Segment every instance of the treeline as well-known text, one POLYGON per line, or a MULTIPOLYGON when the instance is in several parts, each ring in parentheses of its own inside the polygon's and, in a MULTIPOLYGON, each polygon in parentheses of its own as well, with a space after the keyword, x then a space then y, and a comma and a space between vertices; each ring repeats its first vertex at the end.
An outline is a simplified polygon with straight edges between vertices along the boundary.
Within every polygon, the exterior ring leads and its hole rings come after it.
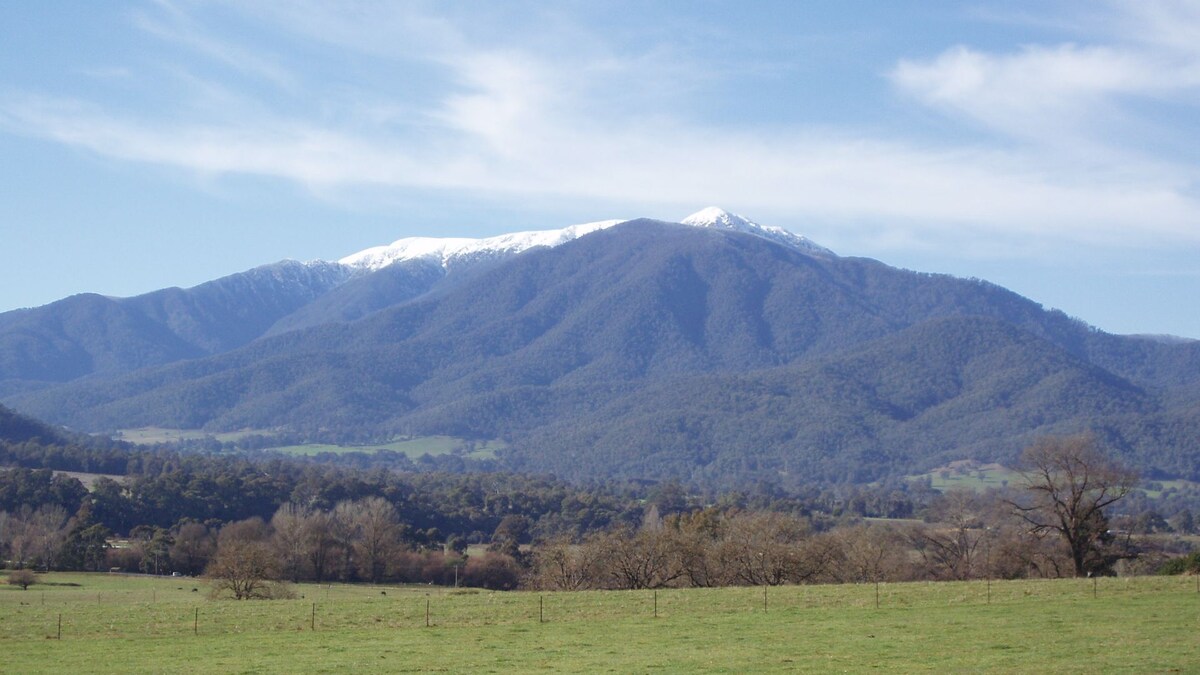
MULTIPOLYGON (((862 521, 821 529, 813 519, 778 513, 706 509, 660 519, 650 518, 639 528, 620 527, 591 534, 578 543, 563 539, 546 542, 532 549, 527 585, 546 590, 624 589, 892 581, 1045 578, 1072 576, 1076 574, 1069 549, 1055 532, 1035 532, 1010 509, 1009 496, 996 490, 983 495, 955 490, 933 501, 924 521, 862 521)), ((1187 551, 1187 545, 1134 536, 1125 529, 1101 532, 1086 558, 1087 573, 1095 575, 1155 572, 1172 556, 1187 551)))
MULTIPOLYGON (((872 486, 813 485, 790 491, 768 481, 747 492, 706 492, 676 483, 610 482, 578 487, 547 477, 494 473, 458 474, 363 470, 296 459, 242 457, 129 448, 125 464, 141 472, 118 479, 99 477, 88 491, 78 479, 44 468, 0 469, 0 557, 14 567, 199 574, 214 564, 225 540, 246 542, 275 574, 286 579, 450 583, 457 574, 461 582, 503 589, 516 585, 604 588, 861 580, 862 556, 875 556, 871 574, 884 579, 969 578, 983 570, 994 576, 1054 576, 1069 573, 1070 551, 1053 538, 1013 518, 1018 491, 939 494, 925 481, 891 481, 872 486), (906 519, 906 525, 863 524, 866 518, 906 519), (463 556, 468 545, 476 545, 476 555, 463 556)), ((1136 490, 1101 520, 1086 521, 1107 553, 1084 562, 1090 571, 1108 574, 1136 554, 1147 564, 1171 549, 1164 534, 1194 534, 1197 524, 1185 498, 1195 490, 1156 484, 1163 495, 1155 501, 1136 490), (1124 535, 1124 548, 1107 548, 1109 531, 1124 535)), ((7 455, 42 464, 78 461, 112 451, 26 442, 0 446, 7 455)))

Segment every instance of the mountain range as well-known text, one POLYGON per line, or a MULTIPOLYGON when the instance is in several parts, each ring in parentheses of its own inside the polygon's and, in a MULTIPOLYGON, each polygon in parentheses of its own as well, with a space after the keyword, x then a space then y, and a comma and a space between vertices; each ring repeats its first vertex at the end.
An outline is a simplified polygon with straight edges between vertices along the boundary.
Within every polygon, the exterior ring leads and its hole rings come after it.
POLYGON ((437 434, 508 442, 498 462, 511 469, 551 472, 578 480, 606 477, 680 480, 729 487, 756 481, 865 481, 932 468, 955 458, 1008 462, 1037 435, 1090 430, 1150 476, 1200 477, 1200 342, 1110 335, 988 282, 906 271, 867 259, 840 256, 800 236, 715 209, 706 209, 677 223, 615 220, 479 240, 409 238, 329 262, 280 262, 185 289, 168 289, 124 300, 83 294, 41 307, 0 314, 0 401, 39 418, 88 432, 147 426, 212 430, 279 429, 359 440, 437 434))

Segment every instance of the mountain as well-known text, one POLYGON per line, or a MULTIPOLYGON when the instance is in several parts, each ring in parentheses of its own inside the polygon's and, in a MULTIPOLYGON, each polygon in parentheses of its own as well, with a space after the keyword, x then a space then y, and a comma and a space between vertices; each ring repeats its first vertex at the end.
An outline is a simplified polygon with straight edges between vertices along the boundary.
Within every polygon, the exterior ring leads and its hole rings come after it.
MULTIPOLYGON (((483 239, 414 237, 360 251, 335 262, 317 261, 304 263, 286 260, 222 278, 188 289, 166 289, 130 298, 113 298, 84 293, 41 307, 0 313, 0 397, 92 375, 107 377, 143 368, 227 352, 262 337, 325 323, 350 321, 427 293, 445 282, 454 282, 534 247, 553 247, 623 221, 607 220, 554 230, 521 232, 483 239)), ((807 240, 777 228, 764 227, 712 207, 688 218, 693 226, 737 229, 806 246, 807 240)))
MULTIPOLYGON (((190 332, 144 308, 134 315, 194 349, 191 355, 105 371, 33 388, 8 387, 7 404, 47 420, 90 431, 149 425, 217 430, 282 428, 354 438, 430 433, 509 441, 504 466, 585 479, 607 476, 688 480, 731 487, 755 480, 862 480, 932 468, 950 459, 1010 460, 1036 435, 1093 429, 1116 450, 1154 475, 1200 476, 1194 441, 1200 404, 1200 344, 1112 336, 990 283, 899 270, 872 260, 839 256, 807 239, 710 208, 680 224, 646 220, 615 221, 481 240, 404 240, 313 268, 327 270, 329 283, 306 285, 290 304, 259 302, 264 314, 222 343, 219 321, 190 332)), ((130 314, 147 300, 109 301, 130 314)), ((233 316, 238 303, 230 292, 223 316, 233 316)))
POLYGON ((132 298, 118 299, 92 294, 77 295, 37 308, 0 313, 0 392, 26 390, 89 376, 111 376, 142 368, 220 353, 245 345, 264 333, 272 324, 345 281, 351 272, 338 264, 283 261, 205 283, 190 289, 168 288, 132 298))

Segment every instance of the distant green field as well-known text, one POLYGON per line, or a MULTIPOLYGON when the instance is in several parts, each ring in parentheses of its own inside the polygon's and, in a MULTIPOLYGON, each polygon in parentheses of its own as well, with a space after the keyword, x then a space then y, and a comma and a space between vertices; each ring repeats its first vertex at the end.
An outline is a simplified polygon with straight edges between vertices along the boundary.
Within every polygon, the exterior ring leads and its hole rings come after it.
POLYGON ((403 440, 399 440, 384 444, 350 445, 310 444, 277 447, 270 450, 295 455, 310 456, 322 453, 371 452, 382 449, 405 453, 411 460, 426 454, 433 456, 461 453, 466 457, 477 459, 493 458, 496 452, 507 446, 501 441, 472 441, 446 436, 432 436, 403 440))
POLYGON ((1200 642, 1195 635, 1200 597, 1195 578, 1175 577, 1084 580, 991 582, 990 604, 986 582, 886 584, 879 588, 879 608, 873 585, 746 588, 574 593, 494 592, 421 587, 300 585, 295 600, 241 602, 206 599, 207 585, 195 579, 54 574, 48 581, 80 585, 0 589, 0 671, 17 673, 60 672, 751 672, 839 671, 1068 672, 1195 672, 1200 666, 1200 642))
POLYGON ((931 486, 935 489, 941 491, 957 488, 979 491, 988 488, 1000 488, 1006 485, 1016 485, 1021 479, 1020 474, 1012 470, 996 464, 982 464, 966 461, 952 463, 924 474, 909 476, 909 480, 930 479, 931 486))
POLYGON ((1156 483, 1161 485, 1161 489, 1145 489, 1146 495, 1152 498, 1160 498, 1169 490, 1182 491, 1195 491, 1200 490, 1200 483, 1186 480, 1178 479, 1180 480, 1172 480, 1150 481, 1151 484, 1156 483))
MULTIPOLYGON (((942 492, 956 488, 979 491, 989 488, 1001 488, 1007 485, 1016 486, 1021 484, 1022 478, 1018 472, 996 464, 983 464, 965 460, 956 462, 923 474, 907 476, 908 480, 920 480, 929 479, 931 487, 942 492)), ((1143 489, 1150 498, 1159 498, 1169 489, 1173 488, 1180 491, 1200 489, 1200 483, 1184 480, 1152 481, 1162 485, 1162 490, 1143 489)))
POLYGON ((227 432, 211 433, 200 430, 172 429, 153 427, 119 430, 114 438, 137 444, 148 444, 167 443, 186 440, 199 440, 211 437, 221 442, 234 441, 249 435, 260 434, 269 436, 272 432, 257 430, 246 430, 234 432, 227 432))
MULTIPOLYGON (((385 449, 403 453, 413 459, 426 454, 434 456, 456 453, 475 459, 493 459, 496 452, 507 447, 503 441, 495 440, 474 441, 446 436, 429 436, 409 439, 395 440, 387 443, 356 445, 326 444, 307 444, 275 447, 268 449, 288 454, 302 456, 311 456, 323 453, 372 452, 379 449, 385 449)), ((233 442, 250 435, 272 436, 272 432, 264 430, 246 430, 235 432, 211 433, 198 430, 171 429, 152 427, 120 430, 114 437, 137 444, 151 444, 203 439, 211 437, 221 442, 233 442)))

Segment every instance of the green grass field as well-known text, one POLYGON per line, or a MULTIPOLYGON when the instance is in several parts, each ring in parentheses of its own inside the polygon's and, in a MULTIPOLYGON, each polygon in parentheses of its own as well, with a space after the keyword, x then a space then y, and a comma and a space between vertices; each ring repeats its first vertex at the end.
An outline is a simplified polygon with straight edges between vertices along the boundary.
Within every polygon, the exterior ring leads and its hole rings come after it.
POLYGON ((965 460, 956 462, 923 474, 908 476, 909 480, 929 479, 931 487, 942 492, 955 488, 979 491, 989 488, 1000 488, 1006 485, 1018 485, 1021 478, 1019 473, 996 464, 983 464, 965 460))
POLYGON ((258 434, 271 436, 271 431, 251 430, 211 433, 200 430, 176 429, 153 427, 140 428, 119 430, 114 438, 137 444, 148 444, 167 443, 186 440, 199 440, 211 437, 221 442, 236 441, 246 436, 258 434))
MULTIPOLYGON (((448 436, 430 436, 407 439, 400 439, 385 443, 358 445, 324 444, 308 444, 274 447, 268 449, 287 454, 301 456, 312 456, 322 453, 372 452, 379 449, 385 449, 403 453, 413 460, 425 454, 436 456, 461 452, 466 457, 476 459, 493 459, 496 452, 508 446, 501 440, 472 441, 448 436)), ((203 439, 211 436, 221 442, 237 441, 245 436, 256 434, 271 436, 272 432, 264 430, 251 430, 213 434, 198 430, 172 429, 148 427, 122 430, 114 437, 137 444, 151 444, 203 439)))
POLYGON ((238 602, 207 599, 207 585, 199 580, 92 574, 51 574, 46 581, 79 585, 0 589, 0 671, 5 672, 461 672, 685 672, 838 671, 1159 672, 1200 670, 1200 595, 1194 578, 1164 577, 1087 580, 992 582, 989 604, 987 582, 887 584, 880 586, 878 609, 873 585, 773 587, 755 588, 559 593, 510 593, 418 587, 298 585, 296 600, 238 602))
POLYGON ((381 444, 371 444, 358 446, 321 444, 309 444, 271 448, 275 451, 293 455, 310 456, 322 453, 372 452, 379 449, 384 449, 404 453, 412 460, 426 454, 433 456, 462 452, 465 457, 476 459, 487 459, 494 458, 496 452, 507 446, 501 441, 477 441, 472 443, 462 439, 446 436, 432 436, 397 441, 381 444))

